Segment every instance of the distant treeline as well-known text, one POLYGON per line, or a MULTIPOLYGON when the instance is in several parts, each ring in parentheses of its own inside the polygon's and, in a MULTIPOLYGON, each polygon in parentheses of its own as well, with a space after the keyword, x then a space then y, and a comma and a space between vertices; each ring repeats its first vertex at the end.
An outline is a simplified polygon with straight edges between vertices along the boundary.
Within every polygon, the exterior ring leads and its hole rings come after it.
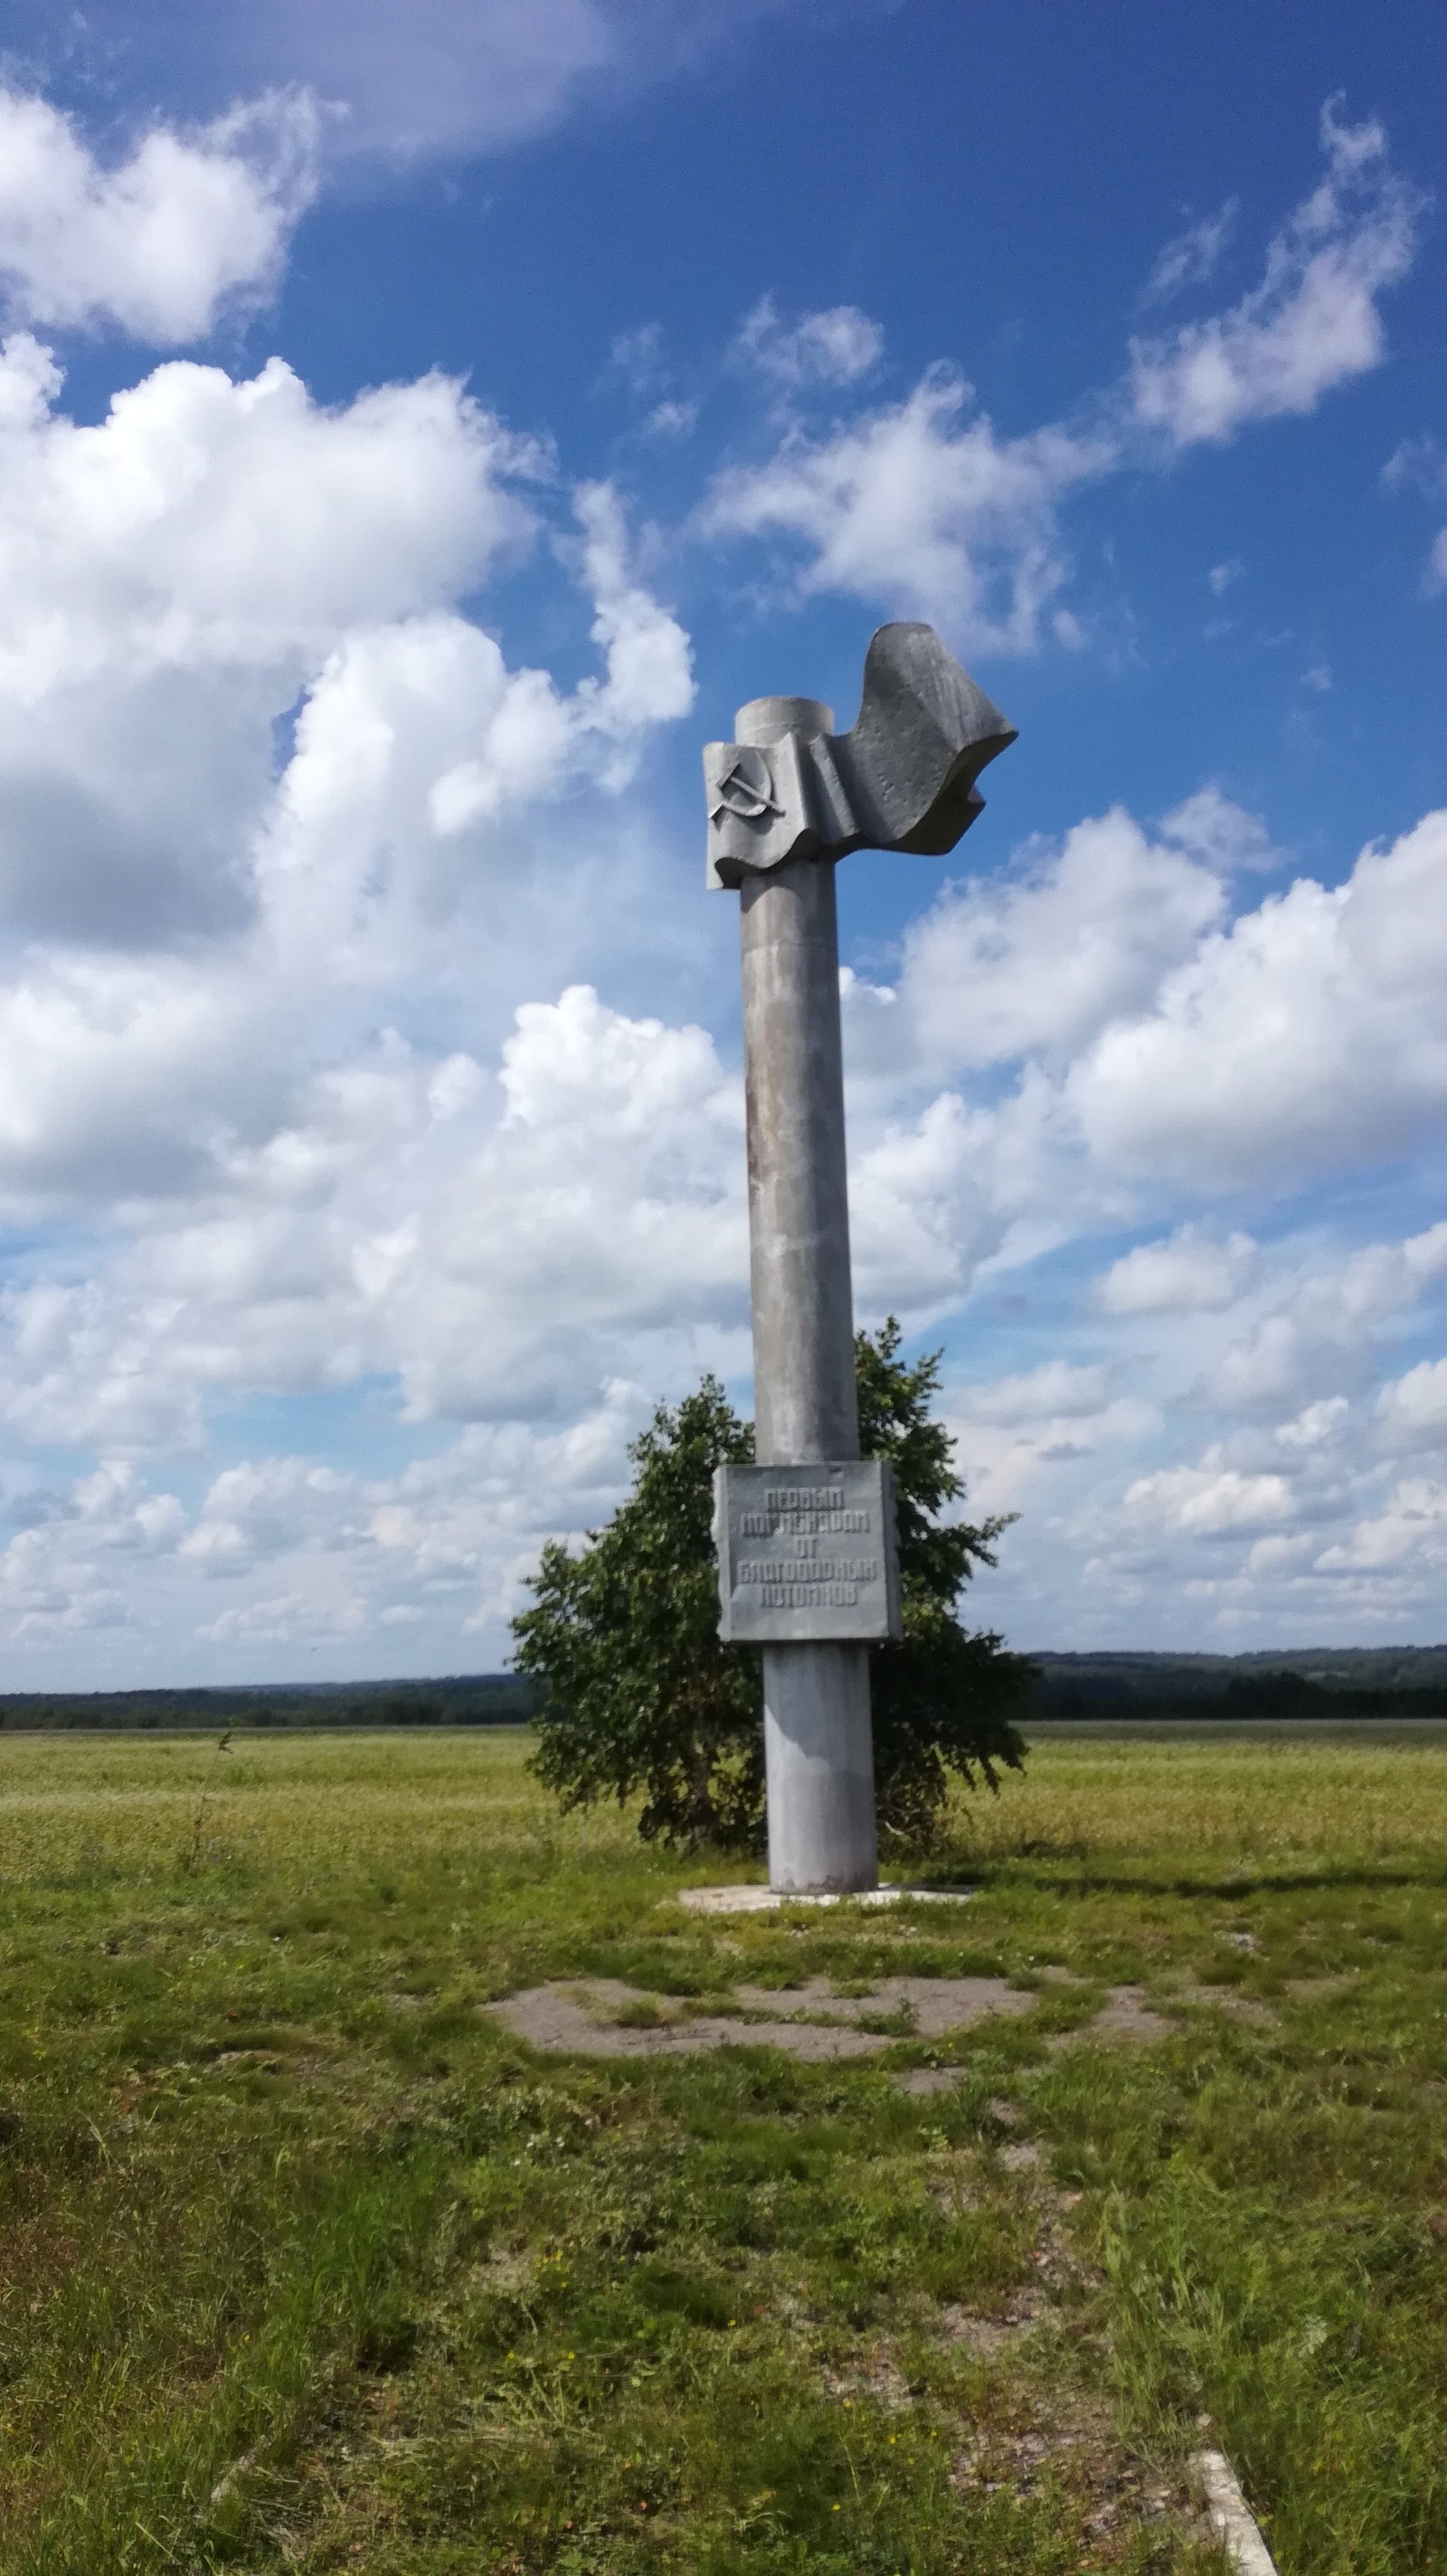
MULTIPOLYGON (((1146 1652, 1034 1653, 1038 1676, 1029 1713, 1043 1719, 1447 1718, 1447 1645, 1421 1648, 1328 1649, 1218 1656, 1146 1652)), ((491 1674, 412 1681, 255 1685, 82 1693, 0 1694, 0 1728, 12 1731, 296 1729, 516 1725, 531 1721, 541 1696, 535 1684, 515 1674, 491 1674)))
POLYGON ((0 1727, 12 1730, 126 1730, 397 1727, 513 1725, 527 1722, 535 1710, 538 1694, 531 1682, 507 1673, 421 1681, 161 1689, 81 1694, 0 1694, 0 1727))
POLYGON ((1050 1719, 1151 1718, 1273 1719, 1278 1718, 1447 1718, 1447 1646, 1258 1651, 1230 1657, 1141 1652, 1035 1653, 1038 1674, 1031 1714, 1050 1719))

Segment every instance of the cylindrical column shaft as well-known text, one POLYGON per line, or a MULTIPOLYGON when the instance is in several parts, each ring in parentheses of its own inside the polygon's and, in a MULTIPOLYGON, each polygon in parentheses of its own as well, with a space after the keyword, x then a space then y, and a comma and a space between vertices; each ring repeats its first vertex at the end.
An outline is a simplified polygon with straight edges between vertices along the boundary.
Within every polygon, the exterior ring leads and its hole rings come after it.
MULTIPOLYGON (((757 1459, 765 1465, 858 1457, 834 865, 797 859, 770 873, 746 878, 740 893, 757 1459)), ((763 1649, 770 1881, 779 1889, 842 1891, 874 1887, 878 1877, 867 1646, 833 1643, 776 1645, 763 1649)), ((829 729, 829 711, 804 700, 762 700, 739 712, 737 740, 764 746, 789 730, 829 729)))
POLYGON ((763 1648, 767 1811, 771 1886, 779 1890, 842 1891, 873 1888, 878 1880, 868 1647, 844 1643, 775 1645, 763 1648))
POLYGON ((830 862, 796 860, 770 874, 746 878, 741 894, 743 1000, 757 1456, 762 1464, 858 1456, 834 870, 830 862))

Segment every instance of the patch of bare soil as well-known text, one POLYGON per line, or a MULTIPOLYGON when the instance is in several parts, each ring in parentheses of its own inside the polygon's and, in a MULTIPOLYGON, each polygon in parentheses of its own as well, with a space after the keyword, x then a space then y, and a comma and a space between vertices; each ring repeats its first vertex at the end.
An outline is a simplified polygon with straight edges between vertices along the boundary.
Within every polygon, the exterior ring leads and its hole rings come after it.
POLYGON ((1048 2481, 1073 2490, 1083 2511, 1084 2532, 1098 2543, 1124 2542, 1131 2531, 1154 2526, 1164 2547, 1174 2540, 1209 2538, 1184 2477, 1170 2476, 1120 2447, 1104 2412, 1079 2406, 1009 2427, 979 2428, 957 2455, 953 2471, 954 2484, 1026 2498, 1048 2481))
POLYGON ((1041 2149, 1036 2141, 1028 2139, 1018 2139, 1007 2144, 1000 2150, 1000 2163, 1005 2170, 1011 2173, 1030 2172, 1041 2164, 1041 2149))
POLYGON ((1179 1980, 1179 1995, 1182 2003, 1217 2010, 1240 2022, 1262 2029, 1275 2027, 1279 2017, 1263 1999, 1248 1994, 1233 1986, 1216 1984, 1188 1975, 1179 1980))
POLYGON ((940 2311, 940 2325, 945 2341, 965 2348, 977 2360, 995 2363, 1023 2333, 1036 2323, 1045 2304, 1041 2293, 1032 2287, 1017 2292, 1001 2312, 986 2316, 952 2302, 940 2311))
POLYGON ((1074 2030, 1051 2035, 1048 2044, 1055 2052, 1085 2040, 1147 2045, 1172 2036, 1174 2024, 1145 2004, 1142 1988, 1131 1985, 1112 1987, 1105 2003, 1089 2022, 1074 2030))
MULTIPOLYGON (((1103 2376, 1096 2334, 1082 2316, 1079 2302, 1099 2286, 1099 2278, 1077 2252, 1064 2223, 1079 2194, 1054 2190, 1037 2179, 1034 2196, 1039 2214, 1034 2280, 1017 2288, 989 2314, 952 2304, 939 2311, 938 2331, 987 2373, 973 2424, 952 2462, 955 2487, 1007 2493, 1022 2501, 1048 2484, 1071 2495, 1081 2516, 1082 2536, 1107 2565, 1138 2546, 1142 2530, 1152 2535, 1151 2564, 1173 2564, 1184 2544, 1210 2538, 1184 2475, 1129 2450, 1118 2437, 1109 2406, 1088 2379, 1103 2376)), ((1015 2171, 1023 2173, 1031 2142, 1018 2140, 1002 2152, 1015 2171)), ((996 2113, 1020 2117, 1014 2106, 1001 2101, 996 2113)))
POLYGON ((910 2385, 895 2359, 887 2350, 876 2347, 860 2353, 850 2368, 824 2371, 823 2377, 832 2394, 845 2400, 866 2397, 891 2412, 901 2411, 911 2406, 913 2395, 910 2385))

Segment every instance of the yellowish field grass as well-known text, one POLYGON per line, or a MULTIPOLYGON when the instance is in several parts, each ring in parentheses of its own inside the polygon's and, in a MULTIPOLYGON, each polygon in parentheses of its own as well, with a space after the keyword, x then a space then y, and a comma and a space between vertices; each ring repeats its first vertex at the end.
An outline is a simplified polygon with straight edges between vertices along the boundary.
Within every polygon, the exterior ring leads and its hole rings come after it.
MULTIPOLYGON (((213 1736, 0 1736, 0 1872, 12 1881, 34 1881, 78 1871, 170 1869, 198 1837, 205 1853, 288 1873, 313 1867, 402 1865, 419 1853, 614 1857, 632 1867, 673 1869, 638 1852, 631 1815, 611 1809, 563 1819, 526 1770, 524 1731, 241 1735, 222 1754, 213 1736)), ((1238 1729, 1167 1736, 1043 1733, 1035 1738, 1024 1778, 1007 1774, 999 1794, 960 1795, 951 1818, 961 1855, 987 1861, 1177 1856, 1206 1866, 1447 1849, 1447 1728, 1381 1729, 1355 1731, 1238 1729)))
POLYGON ((1447 1728, 1278 1731, 1242 1728, 1187 1735, 1037 1735, 1023 1781, 1011 1780, 998 1800, 978 1797, 956 1806, 963 1835, 984 1856, 1178 1856, 1211 1865, 1447 1849, 1447 1728))

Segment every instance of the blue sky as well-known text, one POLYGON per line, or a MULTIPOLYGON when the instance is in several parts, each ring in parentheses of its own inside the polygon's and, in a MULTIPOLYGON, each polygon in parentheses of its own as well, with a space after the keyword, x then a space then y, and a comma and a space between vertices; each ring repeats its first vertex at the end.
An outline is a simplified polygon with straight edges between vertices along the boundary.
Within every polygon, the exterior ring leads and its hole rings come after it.
POLYGON ((606 1514, 649 1406, 714 1367, 749 1401, 735 904, 704 892, 698 747, 763 690, 823 695, 851 722, 868 633, 886 615, 929 616, 1021 729, 972 836, 946 864, 860 854, 840 870, 858 1308, 938 1347, 973 1502, 1020 1515, 973 1607, 1021 1645, 1247 1646, 1441 1637, 1447 1545, 1447 782, 1447 420, 1444 407, 1441 10, 977 9, 958 0, 487 0, 95 8, 70 23, 18 0, 0 70, 0 1224, 0 1621, 15 1687, 493 1667, 540 1540, 606 1514))

